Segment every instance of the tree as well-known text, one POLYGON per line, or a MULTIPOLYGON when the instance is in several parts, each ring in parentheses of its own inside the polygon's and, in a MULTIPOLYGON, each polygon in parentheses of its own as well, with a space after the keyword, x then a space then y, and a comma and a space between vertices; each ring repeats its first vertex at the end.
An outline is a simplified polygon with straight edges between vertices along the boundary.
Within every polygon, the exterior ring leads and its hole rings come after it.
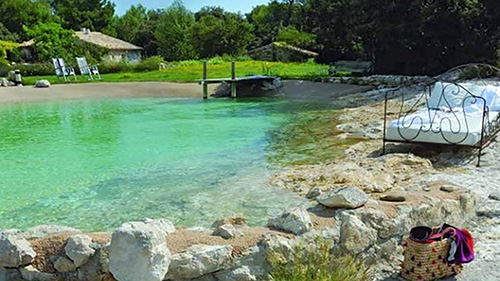
POLYGON ((148 20, 148 16, 147 11, 145 7, 140 4, 136 6, 133 6, 121 17, 116 20, 114 26, 117 32, 117 36, 121 39, 135 44, 136 39, 143 26, 148 20))
MULTIPOLYGON (((31 27, 39 23, 44 23, 58 20, 52 16, 49 2, 46 0, 0 0, 0 22, 8 31, 12 35, 24 40, 28 39, 24 31, 23 26, 31 27)), ((1 32, 5 34, 5 31, 0 31, 1 32)))
POLYGON ((19 40, 19 36, 15 33, 11 33, 0 21, 0 41, 12 41, 14 42, 19 40))
POLYGON ((285 21, 288 12, 286 4, 281 3, 277 1, 273 1, 266 5, 260 5, 255 7, 247 16, 248 21, 252 24, 254 30, 255 38, 252 43, 252 47, 258 47, 269 44, 275 41, 278 34, 285 27, 285 21))
POLYGON ((40 61, 49 61, 53 58, 60 57, 66 60, 73 60, 74 51, 77 46, 77 42, 74 36, 74 31, 64 29, 60 24, 54 23, 42 24, 37 25, 32 28, 26 28, 26 31, 29 36, 35 40, 34 50, 35 48, 35 54, 40 61))
POLYGON ((192 59, 196 57, 196 54, 191 41, 190 32, 190 28, 195 24, 195 18, 193 13, 186 9, 181 1, 176 0, 170 7, 163 11, 158 20, 156 29, 154 33, 158 44, 159 54, 163 56, 168 61, 172 61, 192 59))
POLYGON ((309 49, 313 49, 315 46, 316 36, 313 34, 305 32, 298 31, 294 26, 288 26, 280 31, 276 39, 276 41, 284 42, 293 46, 309 49))
POLYGON ((113 2, 106 0, 51 0, 51 4, 56 14, 61 18, 62 26, 67 29, 74 30, 79 30, 82 28, 88 28, 94 31, 103 31, 110 25, 115 11, 113 2))
POLYGON ((0 67, 8 65, 7 58, 7 52, 12 50, 18 47, 19 44, 13 42, 5 41, 0 41, 0 67))
POLYGON ((115 36, 121 39, 139 46, 143 47, 146 56, 150 56, 157 55, 158 51, 158 48, 155 36, 155 32, 156 26, 163 11, 153 10, 148 11, 145 7, 140 4, 136 6, 132 6, 122 17, 116 17, 112 23, 112 27, 115 32, 115 36))
POLYGON ((208 14, 203 16, 192 26, 191 31, 192 41, 196 50, 201 57, 205 58, 213 56, 228 54, 229 55, 239 55, 243 53, 253 38, 252 30, 252 26, 239 14, 224 12, 222 16, 218 16, 213 14, 208 14))

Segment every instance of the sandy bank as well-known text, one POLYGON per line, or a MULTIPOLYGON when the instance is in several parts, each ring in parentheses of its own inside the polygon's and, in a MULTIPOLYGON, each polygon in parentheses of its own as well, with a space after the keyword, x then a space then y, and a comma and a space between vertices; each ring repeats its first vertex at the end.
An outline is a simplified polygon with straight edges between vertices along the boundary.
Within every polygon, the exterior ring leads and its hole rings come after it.
MULTIPOLYGON (((201 97, 201 87, 195 83, 176 83, 154 82, 104 83, 70 84, 53 85, 50 88, 38 89, 31 86, 0 88, 0 103, 32 102, 56 100, 85 99, 114 98, 151 97, 184 97, 188 98, 201 97)), ((213 91, 214 87, 209 88, 213 91)))
MULTIPOLYGON (((41 89, 34 88, 31 86, 0 88, 0 104, 24 102, 36 102, 58 100, 85 99, 116 98, 170 97, 195 98, 201 98, 202 92, 201 86, 196 83, 141 82, 117 83, 104 83, 68 84, 62 84, 54 85, 49 88, 41 89)), ((317 99, 332 98, 351 94, 368 90, 371 87, 325 83, 316 83, 305 81, 285 81, 283 89, 284 96, 288 98, 298 98, 317 99)), ((217 85, 209 85, 209 92, 213 93, 217 85)))

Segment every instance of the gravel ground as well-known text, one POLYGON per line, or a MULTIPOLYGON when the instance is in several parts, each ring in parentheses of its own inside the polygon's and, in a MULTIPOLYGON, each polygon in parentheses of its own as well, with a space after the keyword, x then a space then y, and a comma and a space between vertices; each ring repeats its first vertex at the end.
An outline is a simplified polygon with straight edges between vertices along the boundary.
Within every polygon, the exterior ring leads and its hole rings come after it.
POLYGON ((464 273, 451 280, 468 281, 490 281, 500 280, 500 271, 497 264, 500 259, 500 202, 489 198, 491 194, 500 193, 500 143, 495 142, 486 150, 481 163, 481 167, 478 168, 473 165, 467 165, 465 173, 437 173, 431 177, 438 179, 445 179, 475 191, 479 197, 479 215, 476 221, 472 222, 469 228, 475 239, 476 260, 468 265, 464 273))

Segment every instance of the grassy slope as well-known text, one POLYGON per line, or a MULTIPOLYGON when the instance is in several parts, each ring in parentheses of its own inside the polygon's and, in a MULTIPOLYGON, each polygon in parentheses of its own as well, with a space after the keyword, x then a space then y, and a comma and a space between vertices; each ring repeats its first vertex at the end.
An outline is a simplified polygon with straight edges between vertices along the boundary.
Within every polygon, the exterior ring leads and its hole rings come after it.
MULTIPOLYGON (((308 79, 328 75, 328 66, 312 63, 290 63, 272 62, 252 61, 236 62, 236 70, 237 76, 264 75, 280 76, 284 79, 308 79)), ((173 67, 168 69, 159 71, 103 74, 102 77, 104 82, 132 82, 153 81, 176 82, 195 82, 201 78, 202 74, 202 65, 200 64, 173 67)), ((208 78, 223 78, 230 77, 231 71, 230 62, 224 64, 208 65, 208 78)), ((31 77, 23 77, 24 84, 29 85, 33 85, 37 80, 46 79, 54 84, 61 83, 66 83, 61 80, 57 80, 56 76, 33 76, 31 77)), ((88 82, 82 76, 78 76, 79 82, 88 82)))

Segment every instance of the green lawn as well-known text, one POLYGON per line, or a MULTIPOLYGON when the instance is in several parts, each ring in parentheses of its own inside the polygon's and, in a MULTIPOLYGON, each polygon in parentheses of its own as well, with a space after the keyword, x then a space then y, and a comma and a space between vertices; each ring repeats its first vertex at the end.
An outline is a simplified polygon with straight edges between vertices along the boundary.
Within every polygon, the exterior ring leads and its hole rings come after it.
MULTIPOLYGON (((309 62, 307 63, 290 63, 272 62, 252 61, 236 62, 236 72, 237 76, 263 75, 278 76, 284 79, 310 79, 328 76, 328 70, 329 66, 309 62)), ((195 82, 202 78, 202 62, 191 65, 171 67, 165 70, 145 72, 126 72, 107 74, 102 75, 102 81, 107 82, 133 82, 154 81, 177 82, 195 82)), ((231 76, 231 63, 225 63, 223 64, 209 64, 208 69, 208 78, 226 78, 231 76)), ((23 77, 24 84, 29 85, 33 85, 37 80, 44 79, 48 79, 52 84, 65 83, 69 83, 57 79, 56 76, 32 76, 30 77, 23 77)), ((84 77, 78 76, 78 83, 88 82, 84 77)))

